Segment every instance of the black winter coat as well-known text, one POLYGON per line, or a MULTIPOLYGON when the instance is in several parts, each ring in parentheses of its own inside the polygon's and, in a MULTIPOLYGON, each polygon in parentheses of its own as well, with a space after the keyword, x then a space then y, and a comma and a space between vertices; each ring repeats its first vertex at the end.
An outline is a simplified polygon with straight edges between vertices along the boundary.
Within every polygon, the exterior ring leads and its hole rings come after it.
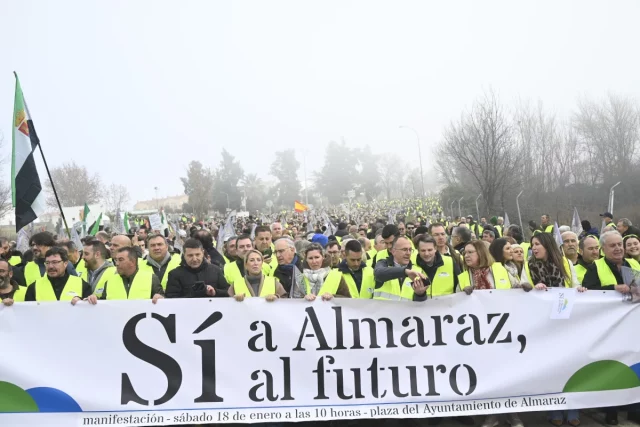
POLYGON ((216 264, 212 264, 205 261, 196 269, 190 268, 183 258, 181 265, 170 272, 168 278, 165 294, 165 298, 193 298, 208 297, 206 294, 206 286, 211 286, 216 290, 215 297, 228 297, 228 291, 229 285, 224 277, 222 269, 216 264), (197 282, 204 282, 204 293, 200 287, 193 288, 197 282))

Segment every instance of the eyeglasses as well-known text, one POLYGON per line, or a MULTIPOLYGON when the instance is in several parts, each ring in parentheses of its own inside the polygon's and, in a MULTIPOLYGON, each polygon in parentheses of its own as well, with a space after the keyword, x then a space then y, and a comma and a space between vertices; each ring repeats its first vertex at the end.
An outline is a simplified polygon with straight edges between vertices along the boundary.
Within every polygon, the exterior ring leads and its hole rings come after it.
POLYGON ((393 250, 399 251, 405 253, 411 253, 412 249, 413 248, 397 248, 393 250))
POLYGON ((54 265, 54 266, 59 264, 63 262, 62 260, 56 260, 54 261, 46 261, 43 263, 47 266, 54 265))

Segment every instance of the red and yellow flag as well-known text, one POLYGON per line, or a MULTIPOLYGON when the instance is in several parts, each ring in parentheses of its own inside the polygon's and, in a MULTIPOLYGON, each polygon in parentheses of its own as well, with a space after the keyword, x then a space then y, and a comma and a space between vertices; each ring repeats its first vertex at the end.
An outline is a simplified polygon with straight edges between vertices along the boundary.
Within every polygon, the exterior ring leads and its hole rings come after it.
POLYGON ((294 210, 297 212, 303 212, 308 210, 308 207, 302 203, 298 201, 295 201, 294 206, 294 210))

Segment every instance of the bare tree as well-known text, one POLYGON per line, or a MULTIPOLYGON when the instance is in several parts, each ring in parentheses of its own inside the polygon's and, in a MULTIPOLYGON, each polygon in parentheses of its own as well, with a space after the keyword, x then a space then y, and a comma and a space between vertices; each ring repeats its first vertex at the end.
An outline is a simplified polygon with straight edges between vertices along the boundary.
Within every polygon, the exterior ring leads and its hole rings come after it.
MULTIPOLYGON (((59 198, 62 206, 81 206, 85 203, 90 204, 98 202, 101 198, 102 186, 100 178, 98 174, 90 175, 86 167, 77 165, 73 160, 71 163, 66 163, 59 167, 51 168, 51 174, 59 198)), ((47 180, 45 185, 49 193, 46 202, 49 207, 57 207, 57 203, 50 182, 47 180)))
MULTIPOLYGON (((11 184, 7 184, 3 182, 0 182, 0 218, 4 217, 12 208, 12 201, 11 199, 12 195, 11 184)), ((2 148, 4 140, 3 134, 0 130, 0 148, 2 148)), ((7 161, 3 157, 0 161, 0 167, 7 161)))
POLYGON ((388 200, 392 199, 392 197, 397 190, 400 190, 404 182, 405 168, 403 161, 395 152, 382 157, 378 166, 379 174, 379 178, 382 185, 382 188, 388 200))
POLYGON ((574 116, 574 127, 578 136, 592 159, 591 163, 605 182, 611 180, 614 176, 625 175, 631 171, 640 137, 640 110, 638 104, 630 98, 610 94, 604 102, 599 102, 591 100, 583 100, 578 103, 578 111, 574 116))
POLYGON ((455 169, 455 175, 459 185, 466 187, 472 187, 482 193, 484 200, 490 212, 500 211, 496 203, 500 193, 512 180, 521 164, 521 157, 519 147, 513 133, 511 122, 493 92, 489 92, 481 99, 475 102, 470 112, 463 114, 459 122, 451 124, 444 134, 444 139, 438 149, 438 154, 442 160, 437 166, 442 174, 446 168, 455 169))
POLYGON ((117 184, 112 184, 105 190, 103 200, 105 205, 106 211, 112 213, 116 213, 123 210, 125 206, 130 201, 130 196, 126 186, 117 184))

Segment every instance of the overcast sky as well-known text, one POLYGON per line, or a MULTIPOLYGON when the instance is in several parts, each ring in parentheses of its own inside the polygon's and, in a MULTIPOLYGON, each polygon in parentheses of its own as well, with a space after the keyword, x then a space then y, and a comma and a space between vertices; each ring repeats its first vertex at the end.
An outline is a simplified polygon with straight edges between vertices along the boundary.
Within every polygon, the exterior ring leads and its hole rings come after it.
MULTIPOLYGON (((10 154, 11 125, 14 91, 13 69, 17 71, 49 164, 55 166, 72 159, 101 175, 105 183, 127 184, 133 201, 153 198, 156 185, 161 196, 183 194, 180 181, 190 160, 198 159, 208 166, 217 167, 222 146, 241 160, 244 170, 272 180, 268 173, 274 151, 289 148, 307 151, 308 176, 321 165, 327 141, 345 139, 350 146, 370 145, 377 153, 405 149, 408 166, 418 166, 414 134, 398 125, 412 126, 420 133, 426 170, 444 127, 490 86, 509 104, 519 97, 543 101, 548 108, 566 115, 580 96, 603 97, 608 91, 640 96, 640 1, 618 1, 458 1, 275 1, 267 0, 245 1, 15 1, 1 0, 0 5, 0 128, 5 138, 3 153, 10 154)), ((2 176, 8 180, 11 166, 5 163, 2 176)))

